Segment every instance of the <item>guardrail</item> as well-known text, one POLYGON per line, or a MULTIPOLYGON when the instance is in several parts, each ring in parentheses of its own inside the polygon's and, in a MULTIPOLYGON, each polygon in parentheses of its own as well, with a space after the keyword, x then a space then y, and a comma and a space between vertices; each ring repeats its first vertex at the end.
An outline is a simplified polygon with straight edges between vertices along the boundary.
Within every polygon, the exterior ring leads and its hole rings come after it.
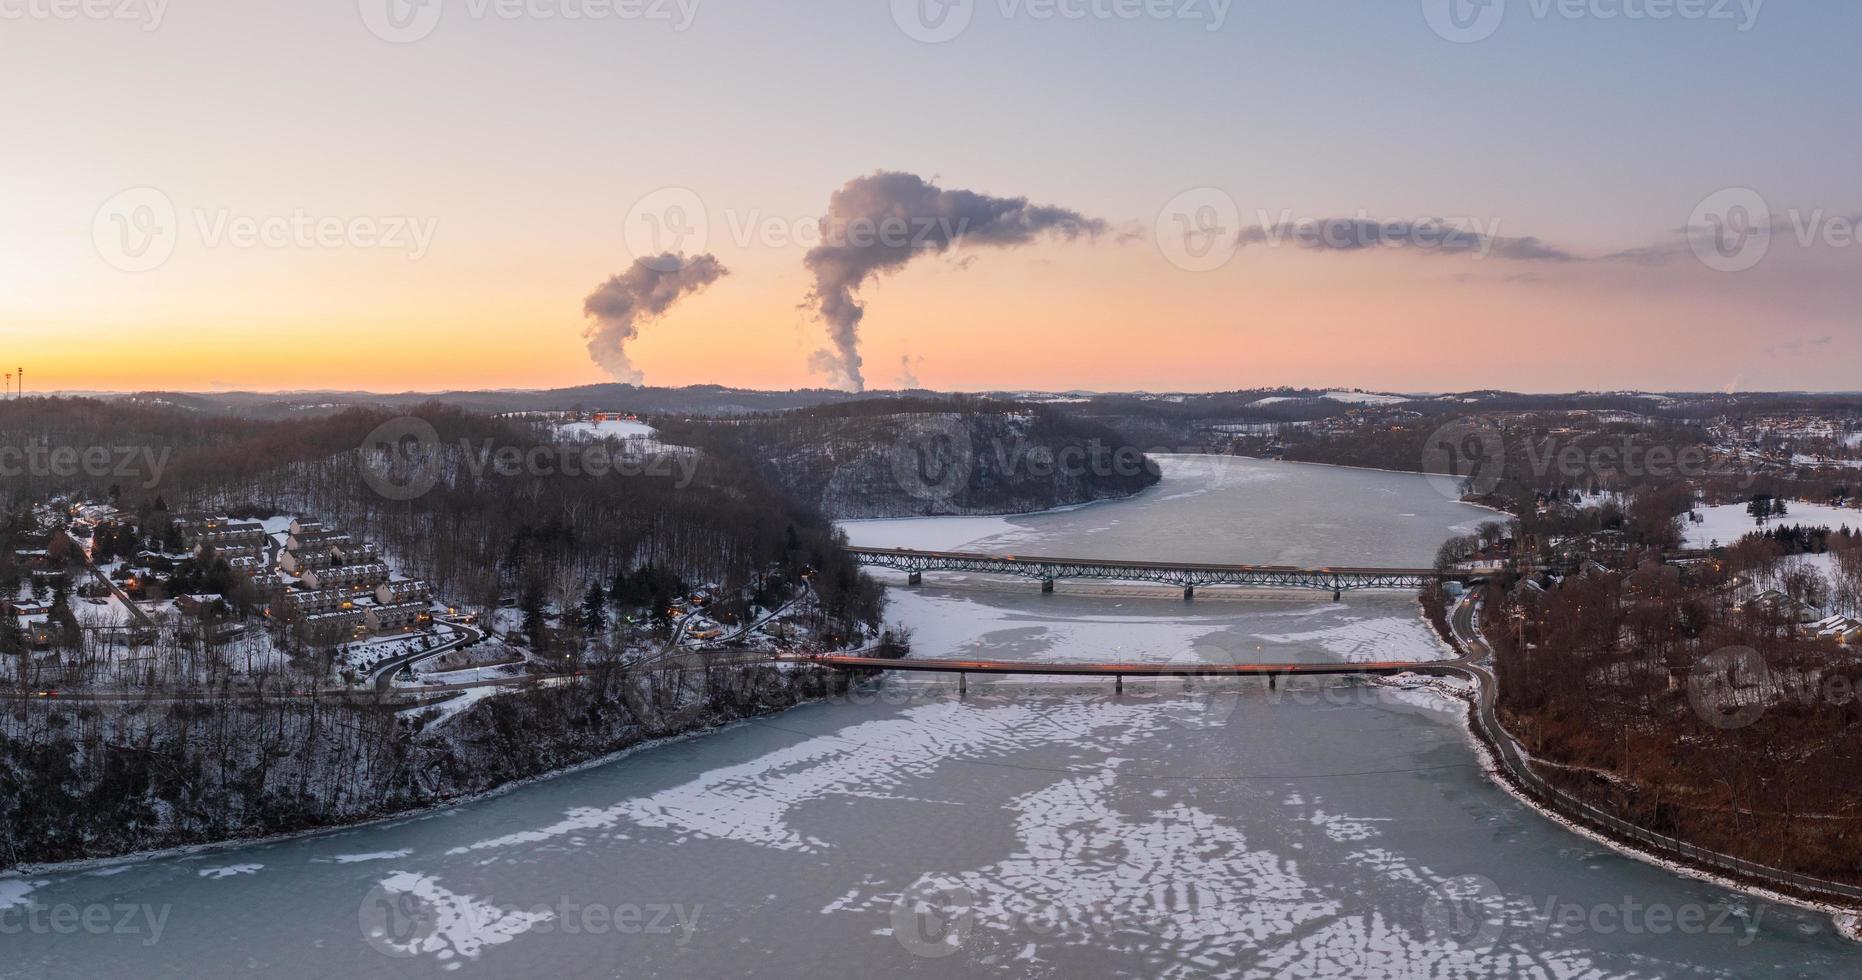
POLYGON ((1497 762, 1512 785, 1551 811, 1577 823, 1641 845, 1657 855, 1681 861, 1700 869, 1722 872, 1745 881, 1819 901, 1851 905, 1862 905, 1862 887, 1792 872, 1703 848, 1685 841, 1649 830, 1579 799, 1550 784, 1530 768, 1518 743, 1498 720, 1497 710, 1480 699, 1480 685, 1494 684, 1494 702, 1498 700, 1497 679, 1479 668, 1464 668, 1477 684, 1474 716, 1476 733, 1493 751, 1497 762))

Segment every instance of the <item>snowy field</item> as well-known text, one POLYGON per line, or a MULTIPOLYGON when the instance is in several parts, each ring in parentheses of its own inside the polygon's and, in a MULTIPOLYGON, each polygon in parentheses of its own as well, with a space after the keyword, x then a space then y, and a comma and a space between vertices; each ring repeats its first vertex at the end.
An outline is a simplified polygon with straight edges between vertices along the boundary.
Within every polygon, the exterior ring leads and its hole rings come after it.
POLYGON ((1312 400, 1321 399, 1347 404, 1375 406, 1382 406, 1402 403, 1415 400, 1407 396, 1347 391, 1333 391, 1308 398, 1299 398, 1291 396, 1274 396, 1260 399, 1250 404, 1257 406, 1277 404, 1292 401, 1312 400))
POLYGON ((1828 527, 1832 529, 1849 528, 1862 531, 1862 510, 1797 501, 1787 501, 1788 513, 1780 517, 1769 518, 1763 528, 1756 523, 1743 504, 1730 504, 1697 509, 1695 513, 1703 517, 1705 523, 1696 523, 1684 519, 1683 526, 1689 548, 1708 548, 1716 542, 1722 546, 1730 545, 1748 534, 1778 526, 1828 527))
POLYGON ((601 422, 576 422, 560 424, 557 428, 560 435, 575 438, 600 439, 610 438, 652 440, 658 438, 658 431, 646 423, 635 421, 609 420, 601 422))

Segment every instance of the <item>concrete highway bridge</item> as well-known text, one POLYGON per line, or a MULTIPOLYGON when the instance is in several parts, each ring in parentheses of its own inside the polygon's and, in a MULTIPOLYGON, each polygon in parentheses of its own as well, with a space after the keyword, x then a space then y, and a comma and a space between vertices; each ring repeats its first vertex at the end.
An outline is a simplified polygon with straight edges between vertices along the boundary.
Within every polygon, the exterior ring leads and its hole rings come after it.
POLYGON ((1192 599, 1198 587, 1221 586, 1328 591, 1338 600, 1345 591, 1378 590, 1415 590, 1432 581, 1465 580, 1472 572, 1444 572, 1421 568, 1334 567, 1306 568, 1287 566, 1203 564, 1100 559, 1060 558, 876 548, 847 548, 858 564, 907 572, 912 584, 920 584, 925 571, 950 571, 1015 576, 1041 580, 1043 592, 1052 592, 1056 580, 1071 579, 1153 583, 1183 588, 1185 599, 1192 599))

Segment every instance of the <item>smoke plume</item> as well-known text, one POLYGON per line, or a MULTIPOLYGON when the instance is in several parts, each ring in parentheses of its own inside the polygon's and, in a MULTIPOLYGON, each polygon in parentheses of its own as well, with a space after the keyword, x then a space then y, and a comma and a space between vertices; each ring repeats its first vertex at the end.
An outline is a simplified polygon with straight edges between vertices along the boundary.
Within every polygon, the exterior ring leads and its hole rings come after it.
POLYGON ((824 320, 833 350, 818 350, 810 359, 811 369, 829 375, 832 385, 856 392, 864 389, 858 331, 866 309, 857 298, 863 285, 878 274, 899 271, 919 255, 943 253, 955 247, 1010 248, 1032 243, 1047 235, 1069 240, 1107 231, 1106 223, 1069 209, 1031 204, 1026 198, 1007 198, 940 188, 911 173, 883 171, 851 180, 831 196, 828 212, 820 224, 824 243, 810 250, 804 261, 816 281, 808 302, 824 320))
POLYGON ((584 330, 591 358, 618 381, 638 385, 645 379, 643 373, 631 363, 625 346, 637 337, 641 323, 663 316, 680 298, 700 291, 730 272, 712 255, 704 254, 689 258, 679 253, 667 253, 660 256, 638 259, 629 270, 611 278, 585 299, 585 315, 594 321, 584 330))

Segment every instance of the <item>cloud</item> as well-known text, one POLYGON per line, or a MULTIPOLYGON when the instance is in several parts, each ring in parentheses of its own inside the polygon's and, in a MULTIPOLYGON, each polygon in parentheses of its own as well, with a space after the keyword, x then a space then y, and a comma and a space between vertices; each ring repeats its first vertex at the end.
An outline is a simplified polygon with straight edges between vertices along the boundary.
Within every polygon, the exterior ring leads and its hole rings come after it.
POLYGON ((1376 220, 1363 217, 1268 221, 1241 231, 1236 240, 1240 245, 1279 245, 1290 241, 1299 247, 1328 252, 1355 252, 1375 248, 1402 248, 1435 254, 1470 254, 1510 261, 1567 263, 1582 260, 1576 254, 1547 244, 1537 237, 1502 237, 1481 229, 1478 222, 1451 222, 1440 219, 1402 220, 1376 220))
POLYGON ((939 254, 958 247, 1013 248, 1048 238, 1096 237, 1109 229, 1105 222, 1066 208, 1031 204, 1026 198, 997 197, 965 190, 947 190, 911 173, 883 171, 850 180, 832 195, 827 215, 822 219, 823 244, 811 249, 803 261, 816 280, 807 302, 824 321, 832 349, 817 350, 810 358, 811 370, 828 375, 834 385, 856 392, 864 387, 858 331, 866 311, 857 294, 872 277, 902 269, 920 255, 939 254))
POLYGON ((922 362, 922 358, 915 358, 909 354, 901 354, 899 372, 896 378, 896 386, 902 390, 914 390, 922 387, 916 372, 916 365, 922 362))
POLYGON ((638 259, 629 270, 609 279, 585 299, 584 315, 594 320, 585 330, 590 357, 619 382, 639 385, 644 379, 643 373, 632 364, 625 346, 638 336, 640 323, 662 317, 680 298, 700 291, 730 272, 709 253, 689 258, 680 253, 667 253, 660 256, 638 259))

